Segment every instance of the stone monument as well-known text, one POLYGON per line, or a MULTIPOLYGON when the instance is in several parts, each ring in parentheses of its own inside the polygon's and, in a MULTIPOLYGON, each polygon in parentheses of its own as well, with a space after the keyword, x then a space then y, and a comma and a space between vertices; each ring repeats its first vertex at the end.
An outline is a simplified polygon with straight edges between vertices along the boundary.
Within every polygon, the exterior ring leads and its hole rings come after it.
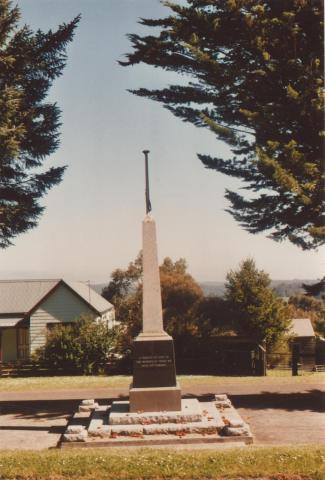
POLYGON ((130 389, 130 412, 147 411, 181 411, 181 390, 176 380, 175 358, 173 340, 163 329, 163 324, 161 294, 159 268, 157 250, 156 227, 155 222, 151 215, 151 205, 149 195, 148 155, 149 151, 145 150, 146 193, 146 215, 143 221, 143 324, 142 332, 135 338, 133 346, 133 382, 130 389))
POLYGON ((176 379, 175 360, 173 340, 163 329, 162 307, 155 222, 150 213, 151 207, 149 195, 148 153, 146 149, 145 153, 146 189, 146 215, 143 222, 143 325, 142 332, 135 338, 133 346, 133 382, 130 387, 128 400, 117 400, 108 405, 100 405, 93 399, 86 399, 79 405, 79 411, 72 416, 60 443, 61 448, 79 447, 81 441, 85 447, 140 446, 188 444, 238 442, 245 444, 252 443, 253 438, 248 426, 240 417, 225 394, 219 394, 209 401, 200 401, 196 398, 181 399, 181 391, 176 379))

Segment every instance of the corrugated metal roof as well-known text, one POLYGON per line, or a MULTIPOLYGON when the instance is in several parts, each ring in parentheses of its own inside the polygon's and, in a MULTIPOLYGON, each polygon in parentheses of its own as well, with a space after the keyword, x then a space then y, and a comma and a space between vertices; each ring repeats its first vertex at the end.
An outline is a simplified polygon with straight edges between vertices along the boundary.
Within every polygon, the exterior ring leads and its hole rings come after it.
POLYGON ((0 326, 1 328, 6 327, 13 327, 17 325, 22 319, 23 321, 23 317, 19 317, 21 318, 0 318, 0 326))
POLYGON ((290 332, 293 336, 298 337, 314 337, 315 335, 311 321, 309 318, 296 318, 291 320, 291 328, 290 332))
POLYGON ((68 281, 64 280, 65 283, 71 288, 81 297, 94 308, 99 312, 102 313, 109 310, 113 308, 112 304, 110 303, 104 298, 100 295, 91 287, 88 284, 80 282, 68 281))
POLYGON ((27 313, 53 288, 58 284, 60 280, 9 280, 0 281, 0 313, 27 313))
MULTIPOLYGON (((32 310, 48 293, 62 281, 58 279, 43 279, 41 280, 4 280, 0 281, 0 314, 25 314, 32 310)), ((113 308, 113 306, 90 287, 86 284, 79 282, 71 282, 63 280, 64 283, 79 295, 82 299, 93 307, 97 312, 102 313, 113 308)))

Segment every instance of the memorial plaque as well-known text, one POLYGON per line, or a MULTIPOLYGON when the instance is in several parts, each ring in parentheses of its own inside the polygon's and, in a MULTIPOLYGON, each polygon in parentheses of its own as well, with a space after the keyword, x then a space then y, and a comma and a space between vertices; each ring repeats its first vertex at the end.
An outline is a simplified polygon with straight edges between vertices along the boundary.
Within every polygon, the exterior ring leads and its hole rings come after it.
POLYGON ((139 340, 135 341, 133 347, 133 387, 137 388, 156 387, 176 386, 176 377, 173 341, 171 338, 166 340, 147 340, 143 341, 139 340))

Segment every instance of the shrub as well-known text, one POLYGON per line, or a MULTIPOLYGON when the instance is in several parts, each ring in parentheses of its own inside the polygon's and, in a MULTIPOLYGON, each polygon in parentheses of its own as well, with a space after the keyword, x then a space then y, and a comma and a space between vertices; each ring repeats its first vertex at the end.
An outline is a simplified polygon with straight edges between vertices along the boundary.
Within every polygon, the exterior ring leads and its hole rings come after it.
POLYGON ((55 369, 76 370, 84 374, 95 374, 99 373, 103 370, 109 359, 116 351, 119 338, 119 331, 118 327, 108 328, 104 323, 98 322, 91 316, 82 316, 71 324, 65 325, 59 324, 50 331, 47 338, 46 344, 37 351, 35 355, 35 359, 48 365, 55 369))

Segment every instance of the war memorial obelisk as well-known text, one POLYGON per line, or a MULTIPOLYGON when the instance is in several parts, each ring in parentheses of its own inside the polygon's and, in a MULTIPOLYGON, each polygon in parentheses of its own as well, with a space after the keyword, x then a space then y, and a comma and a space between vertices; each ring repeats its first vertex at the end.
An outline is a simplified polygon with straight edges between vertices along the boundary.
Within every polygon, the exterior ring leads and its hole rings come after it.
POLYGON ((143 260, 143 320, 142 331, 135 339, 133 345, 133 382, 130 388, 130 412, 147 411, 181 411, 181 391, 176 379, 175 359, 173 339, 164 331, 163 324, 162 307, 155 221, 151 214, 151 206, 149 193, 148 150, 144 150, 145 157, 146 199, 146 215, 143 221, 143 244, 142 248, 143 260))
POLYGON ((181 399, 181 390, 176 380, 175 360, 173 340, 163 329, 163 320, 155 222, 152 216, 149 194, 148 153, 145 149, 146 193, 146 215, 143 221, 143 323, 141 332, 133 341, 133 382, 130 387, 129 400, 117 400, 108 405, 100 405, 93 399, 83 400, 63 435, 60 446, 64 448, 79 446, 81 441, 85 447, 165 445, 209 443, 239 442, 252 443, 253 438, 248 426, 240 417, 225 394, 216 394, 214 400, 201 402, 197 398, 181 399))

